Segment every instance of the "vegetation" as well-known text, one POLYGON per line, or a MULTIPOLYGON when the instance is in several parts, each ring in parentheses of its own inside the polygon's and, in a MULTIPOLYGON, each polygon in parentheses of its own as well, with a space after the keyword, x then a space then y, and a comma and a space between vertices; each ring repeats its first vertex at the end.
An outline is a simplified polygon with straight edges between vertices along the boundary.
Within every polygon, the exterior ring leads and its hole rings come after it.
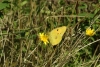
POLYGON ((2 0, 0 3, 0 67, 100 67, 100 20, 100 0, 90 0, 92 1, 84 0, 58 0, 2 0), (38 38, 39 33, 43 33, 48 34, 49 32, 57 27, 61 27, 59 26, 67 26, 67 29, 64 35, 62 40, 59 44, 54 46, 50 44, 50 42, 46 45, 38 38), (88 27, 88 31, 87 29, 88 27))

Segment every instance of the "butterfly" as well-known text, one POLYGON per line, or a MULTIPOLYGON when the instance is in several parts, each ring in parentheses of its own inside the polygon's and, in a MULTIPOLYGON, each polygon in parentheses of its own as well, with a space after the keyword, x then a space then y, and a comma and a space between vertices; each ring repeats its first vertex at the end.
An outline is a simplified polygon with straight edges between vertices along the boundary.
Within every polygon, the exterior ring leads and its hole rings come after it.
POLYGON ((65 32, 67 28, 66 26, 64 26, 56 28, 49 32, 49 40, 52 45, 56 45, 60 43, 65 32))

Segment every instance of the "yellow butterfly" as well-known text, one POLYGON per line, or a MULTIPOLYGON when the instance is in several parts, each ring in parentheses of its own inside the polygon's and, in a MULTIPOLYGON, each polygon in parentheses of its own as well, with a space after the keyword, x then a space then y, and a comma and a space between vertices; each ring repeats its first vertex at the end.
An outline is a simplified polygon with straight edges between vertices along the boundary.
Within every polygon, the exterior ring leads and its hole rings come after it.
POLYGON ((54 29, 50 32, 49 33, 49 40, 52 45, 56 45, 60 43, 65 32, 67 28, 66 26, 61 26, 63 27, 59 27, 54 29))

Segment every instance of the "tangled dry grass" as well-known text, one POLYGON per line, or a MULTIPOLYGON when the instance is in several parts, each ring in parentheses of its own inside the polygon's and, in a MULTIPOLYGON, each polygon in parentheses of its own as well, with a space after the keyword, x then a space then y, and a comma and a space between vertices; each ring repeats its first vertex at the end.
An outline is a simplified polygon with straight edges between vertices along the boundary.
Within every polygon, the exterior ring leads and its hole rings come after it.
POLYGON ((86 1, 88 0, 82 1, 78 1, 70 0, 72 1, 62 0, 46 0, 48 1, 42 0, 41 1, 35 0, 27 0, 23 1, 19 0, 10 0, 12 1, 7 1, 9 5, 10 6, 2 10, 0 10, 4 12, 0 12, 3 14, 1 18, 0 19, 0 67, 99 67, 100 65, 100 42, 99 32, 93 37, 89 37, 85 35, 85 28, 88 26, 97 26, 95 27, 97 31, 99 30, 100 14, 99 15, 100 7, 100 1, 96 0, 92 1, 86 1), (68 26, 66 25, 70 25, 70 26, 67 30, 60 44, 56 46, 53 46, 49 44, 46 46, 40 41, 39 40, 38 36, 37 36, 39 32, 44 32, 46 33, 58 26, 64 26, 62 25, 68 26), (96 22, 98 22, 98 25, 96 25, 96 22))

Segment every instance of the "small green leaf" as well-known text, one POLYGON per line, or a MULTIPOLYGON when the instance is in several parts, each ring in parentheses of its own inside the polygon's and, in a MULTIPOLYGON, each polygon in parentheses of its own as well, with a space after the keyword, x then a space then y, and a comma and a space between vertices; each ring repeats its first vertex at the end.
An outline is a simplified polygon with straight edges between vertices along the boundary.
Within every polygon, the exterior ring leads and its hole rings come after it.
POLYGON ((27 32, 26 31, 25 36, 27 36, 31 33, 27 32))
POLYGON ((0 2, 0 10, 5 9, 7 7, 9 7, 9 4, 0 2))
POLYGON ((93 18, 94 16, 94 14, 90 13, 81 13, 77 15, 80 16, 93 18))
POLYGON ((27 4, 27 1, 23 1, 21 4, 21 6, 25 6, 23 5, 27 4))

